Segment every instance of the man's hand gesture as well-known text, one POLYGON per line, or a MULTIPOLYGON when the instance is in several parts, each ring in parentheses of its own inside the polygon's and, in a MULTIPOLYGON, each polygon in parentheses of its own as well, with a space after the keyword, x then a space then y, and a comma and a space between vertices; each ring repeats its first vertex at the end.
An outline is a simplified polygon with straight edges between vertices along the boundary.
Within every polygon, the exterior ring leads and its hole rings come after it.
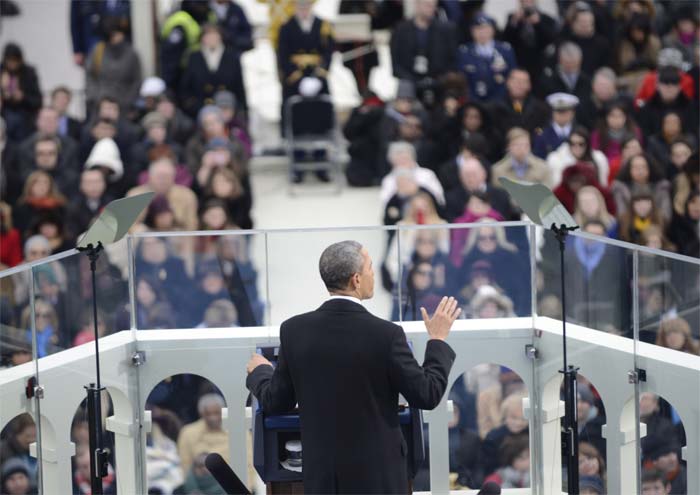
POLYGON ((459 308, 457 300, 453 297, 449 297, 444 296, 440 302, 431 319, 424 307, 420 308, 427 331, 431 338, 435 339, 444 340, 448 335, 454 322, 461 313, 461 308, 459 308))

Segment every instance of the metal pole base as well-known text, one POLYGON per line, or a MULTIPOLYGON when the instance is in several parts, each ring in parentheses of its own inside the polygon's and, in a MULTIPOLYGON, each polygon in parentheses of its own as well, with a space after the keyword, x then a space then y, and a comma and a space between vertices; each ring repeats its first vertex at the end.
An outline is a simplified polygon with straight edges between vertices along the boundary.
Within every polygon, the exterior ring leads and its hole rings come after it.
POLYGON ((558 370, 564 375, 564 387, 565 415, 561 430, 562 458, 566 463, 567 471, 567 492, 571 495, 579 495, 579 468, 578 464, 579 452, 579 442, 577 408, 577 373, 580 368, 570 365, 565 369, 558 370))
POLYGON ((102 447, 103 443, 102 418, 101 407, 101 392, 105 389, 102 387, 98 387, 93 383, 85 387, 87 394, 87 404, 89 435, 90 463, 91 491, 93 495, 103 495, 102 479, 108 474, 108 469, 110 450, 102 447))

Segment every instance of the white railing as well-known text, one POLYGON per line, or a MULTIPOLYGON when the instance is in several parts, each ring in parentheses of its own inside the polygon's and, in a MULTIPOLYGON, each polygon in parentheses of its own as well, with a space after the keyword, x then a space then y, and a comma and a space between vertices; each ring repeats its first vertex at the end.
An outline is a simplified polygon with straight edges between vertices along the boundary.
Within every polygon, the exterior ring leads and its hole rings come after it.
MULTIPOLYGON (((246 416, 245 364, 257 345, 278 342, 278 327, 126 331, 100 339, 102 381, 113 401, 113 415, 106 420, 106 430, 114 432, 118 490, 120 494, 145 493, 145 436, 150 428, 150 417, 144 406, 150 391, 165 378, 182 373, 193 373, 209 379, 222 391, 227 407, 223 425, 228 432, 232 467, 237 473, 246 473, 248 420, 246 416), (139 350, 146 361, 137 366, 132 359, 139 350)), ((648 391, 660 394, 673 405, 682 419, 688 443, 682 452, 688 466, 688 494, 700 492, 700 357, 641 343, 635 353, 633 340, 573 325, 568 327, 570 362, 580 367, 580 373, 587 377, 599 392, 605 408, 608 473, 607 493, 637 494, 638 464, 635 404, 638 393, 648 391), (637 385, 629 383, 628 372, 635 369, 635 358, 638 367, 646 370, 647 382, 637 385)), ((545 495, 561 493, 561 460, 559 444, 559 419, 564 413, 560 400, 561 334, 559 321, 539 317, 457 321, 448 341, 458 354, 450 376, 450 386, 463 373, 482 363, 497 363, 512 369, 522 377, 530 396, 523 402, 530 427, 532 490, 523 492, 545 495), (532 360, 525 351, 527 345, 534 345, 539 356, 532 360)), ((24 397, 26 381, 37 372, 32 362, 0 372, 0 427, 17 414, 28 412, 36 419, 40 417, 43 493, 71 493, 71 457, 76 449, 70 440, 71 422, 77 406, 85 396, 83 386, 94 379, 94 345, 87 344, 37 360, 44 396, 40 401, 24 397)), ((431 493, 448 493, 448 412, 445 399, 434 411, 424 413, 429 429, 431 493)), ((420 362, 428 338, 421 322, 403 322, 403 326, 420 362)))

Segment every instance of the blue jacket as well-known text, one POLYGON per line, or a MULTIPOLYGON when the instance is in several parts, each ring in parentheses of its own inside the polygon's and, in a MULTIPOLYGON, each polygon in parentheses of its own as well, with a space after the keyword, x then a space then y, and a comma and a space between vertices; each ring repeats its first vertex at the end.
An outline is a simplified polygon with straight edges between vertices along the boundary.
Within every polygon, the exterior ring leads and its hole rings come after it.
POLYGON ((469 85, 470 95, 473 99, 480 101, 486 101, 500 99, 506 96, 505 81, 510 71, 516 67, 516 61, 511 45, 505 42, 494 41, 494 48, 491 57, 485 58, 477 52, 477 44, 471 43, 460 47, 457 61, 458 67, 466 76, 469 85))
POLYGON ((117 0, 111 7, 106 0, 72 0, 70 7, 70 21, 71 35, 73 47, 73 53, 81 53, 85 55, 90 53, 95 44, 102 40, 102 22, 105 17, 115 17, 124 19, 126 22, 130 22, 130 0, 117 0))
POLYGON ((534 155, 542 159, 546 160, 548 154, 556 149, 564 142, 565 138, 561 138, 558 136, 551 123, 545 127, 540 134, 534 136, 533 144, 533 148, 532 150, 534 155))

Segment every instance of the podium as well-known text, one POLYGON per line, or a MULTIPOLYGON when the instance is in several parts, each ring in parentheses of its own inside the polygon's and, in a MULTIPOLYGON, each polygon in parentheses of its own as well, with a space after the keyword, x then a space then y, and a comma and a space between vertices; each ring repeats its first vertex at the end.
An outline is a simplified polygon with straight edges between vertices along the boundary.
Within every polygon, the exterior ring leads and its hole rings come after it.
MULTIPOLYGON (((266 485, 268 495, 287 494, 303 494, 303 472, 286 469, 283 465, 287 455, 285 447, 288 441, 301 440, 300 420, 298 410, 279 415, 265 415, 256 399, 252 403, 253 415, 253 463, 256 470, 266 485)), ((407 470, 409 477, 409 486, 425 458, 422 410, 397 404, 397 412, 402 433, 408 449, 407 456, 407 470)), ((279 347, 258 347, 258 352, 264 356, 275 366, 279 347)))

